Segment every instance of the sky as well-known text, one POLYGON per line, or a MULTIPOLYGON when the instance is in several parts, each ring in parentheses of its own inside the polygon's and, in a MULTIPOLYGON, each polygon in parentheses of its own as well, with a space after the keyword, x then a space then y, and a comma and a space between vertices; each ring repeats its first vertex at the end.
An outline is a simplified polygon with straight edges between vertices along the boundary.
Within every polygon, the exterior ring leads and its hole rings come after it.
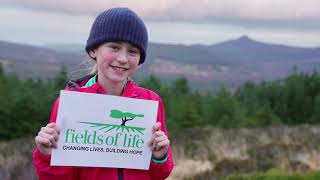
POLYGON ((137 13, 144 21, 148 29, 150 42, 191 45, 192 44, 203 44, 208 45, 233 39, 237 39, 244 34, 258 41, 304 47, 320 47, 320 0, 196 0, 119 0, 115 1, 97 0, 0 0, 0 40, 36 45, 59 44, 85 44, 92 24, 96 15, 105 10, 114 7, 128 7, 137 13))

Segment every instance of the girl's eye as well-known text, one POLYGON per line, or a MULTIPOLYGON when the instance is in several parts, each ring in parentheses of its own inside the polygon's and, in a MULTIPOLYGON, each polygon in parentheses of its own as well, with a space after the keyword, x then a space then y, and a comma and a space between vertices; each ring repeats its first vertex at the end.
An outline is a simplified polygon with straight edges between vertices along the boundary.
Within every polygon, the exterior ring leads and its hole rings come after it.
POLYGON ((118 46, 112 45, 111 44, 110 48, 117 51, 120 49, 118 46))
POLYGON ((107 43, 106 46, 114 51, 116 51, 120 50, 120 49, 119 45, 118 45, 114 43, 107 43))
POLYGON ((129 49, 129 53, 133 55, 138 55, 139 54, 139 50, 133 49, 129 49))

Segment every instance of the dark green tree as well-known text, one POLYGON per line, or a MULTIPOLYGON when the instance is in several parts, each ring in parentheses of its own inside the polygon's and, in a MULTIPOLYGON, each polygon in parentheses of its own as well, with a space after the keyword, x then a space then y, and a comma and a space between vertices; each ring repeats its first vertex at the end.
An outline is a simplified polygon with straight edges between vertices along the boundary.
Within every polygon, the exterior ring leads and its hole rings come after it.
POLYGON ((188 84, 188 80, 186 78, 182 77, 183 78, 179 78, 172 82, 171 91, 173 93, 176 95, 186 95, 190 93, 190 88, 188 84))
POLYGON ((58 75, 54 78, 54 88, 58 90, 63 89, 64 89, 66 85, 68 80, 68 76, 66 67, 64 66, 62 66, 61 70, 58 75))
POLYGON ((243 113, 240 107, 240 105, 232 95, 230 92, 225 89, 221 89, 214 98, 213 96, 210 105, 211 109, 209 113, 209 117, 210 123, 211 124, 215 126, 226 128, 231 128, 240 127, 244 117, 243 118, 243 113))

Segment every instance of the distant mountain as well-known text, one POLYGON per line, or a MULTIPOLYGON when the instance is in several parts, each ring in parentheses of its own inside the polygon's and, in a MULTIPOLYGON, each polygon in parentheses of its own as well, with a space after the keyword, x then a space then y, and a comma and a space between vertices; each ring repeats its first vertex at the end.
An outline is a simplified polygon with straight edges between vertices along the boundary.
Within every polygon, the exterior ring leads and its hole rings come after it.
POLYGON ((320 48, 308 48, 292 47, 284 45, 279 45, 268 43, 263 43, 252 39, 247 36, 242 36, 240 38, 216 44, 209 46, 202 46, 206 49, 211 53, 217 56, 227 60, 230 62, 238 63, 249 62, 256 62, 285 61, 311 59, 320 57, 320 48))
POLYGON ((254 81, 269 80, 282 78, 293 72, 294 69, 305 72, 309 72, 315 70, 320 70, 320 48, 303 48, 259 42, 247 36, 242 36, 240 38, 208 46, 200 45, 187 46, 179 45, 166 45, 152 44, 150 53, 153 60, 149 68, 149 72, 168 77, 184 76, 192 80, 195 85, 205 86, 203 82, 207 82, 206 86, 211 83, 211 87, 218 86, 236 87, 247 80, 254 81))
MULTIPOLYGON (((208 46, 200 45, 195 45, 189 46, 177 44, 178 45, 166 44, 150 43, 148 47, 147 57, 146 61, 139 70, 135 78, 139 80, 144 78, 150 74, 154 74, 165 80, 171 80, 181 76, 186 77, 194 88, 201 89, 211 89, 222 86, 231 88, 235 88, 245 81, 256 81, 277 79, 285 77, 295 69, 299 71, 308 72, 315 70, 320 70, 320 48, 307 48, 293 47, 260 42, 245 36, 240 37, 240 38, 208 46)), ((63 65, 66 66, 70 73, 75 76, 88 72, 87 62, 94 62, 88 58, 83 45, 77 44, 56 44, 45 47, 39 47, 6 42, 0 41, 0 60, 8 72, 14 72, 23 77, 50 78, 57 74, 63 65), (81 69, 79 73, 76 69, 81 69)))
POLYGON ((11 73, 15 73, 19 76, 25 78, 41 78, 45 79, 54 77, 61 69, 62 66, 64 66, 71 71, 88 57, 84 55, 78 54, 74 54, 67 52, 59 52, 48 48, 21 44, 0 41, 0 61, 3 65, 6 72, 11 73))
MULTIPOLYGON (((148 57, 151 62, 156 58, 162 58, 180 62, 203 64, 209 63, 222 64, 235 64, 253 62, 287 61, 308 59, 312 59, 320 57, 320 48, 304 48, 268 43, 259 42, 243 34, 240 38, 219 43, 211 45, 194 45, 188 46, 180 44, 172 45, 174 44, 169 44, 149 43, 147 59, 148 57)), ((75 44, 55 44, 53 45, 48 45, 47 47, 61 52, 84 53, 85 45, 75 44)))
POLYGON ((85 54, 85 45, 83 44, 47 44, 49 45, 45 45, 45 47, 59 52, 71 53, 80 54, 85 54))
MULTIPOLYGON (((147 57, 148 61, 145 62, 151 62, 156 58, 163 57, 161 58, 170 59, 176 61, 180 61, 194 63, 196 59, 197 63, 213 63, 211 62, 217 63, 217 58, 211 53, 207 51, 208 50, 204 48, 202 49, 198 49, 191 46, 181 45, 163 44, 153 43, 149 43, 147 53, 147 57)), ((45 47, 52 49, 59 52, 65 52, 81 54, 86 53, 85 50, 85 45, 77 44, 49 44, 45 47)), ((224 61, 220 61, 221 63, 224 61)))
POLYGON ((191 46, 181 45, 164 44, 150 43, 149 47, 148 48, 148 57, 150 57, 150 59, 159 58, 169 59, 175 61, 187 63, 198 64, 204 64, 213 63, 218 64, 225 63, 225 59, 218 59, 215 54, 214 54, 210 52, 205 48, 195 48, 191 46))

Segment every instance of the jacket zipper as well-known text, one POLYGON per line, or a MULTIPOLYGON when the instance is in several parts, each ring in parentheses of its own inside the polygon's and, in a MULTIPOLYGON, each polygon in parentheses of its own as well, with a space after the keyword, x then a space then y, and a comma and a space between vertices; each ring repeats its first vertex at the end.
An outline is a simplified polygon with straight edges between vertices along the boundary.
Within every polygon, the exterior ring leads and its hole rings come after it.
POLYGON ((123 180, 123 168, 118 168, 118 180, 123 180))

